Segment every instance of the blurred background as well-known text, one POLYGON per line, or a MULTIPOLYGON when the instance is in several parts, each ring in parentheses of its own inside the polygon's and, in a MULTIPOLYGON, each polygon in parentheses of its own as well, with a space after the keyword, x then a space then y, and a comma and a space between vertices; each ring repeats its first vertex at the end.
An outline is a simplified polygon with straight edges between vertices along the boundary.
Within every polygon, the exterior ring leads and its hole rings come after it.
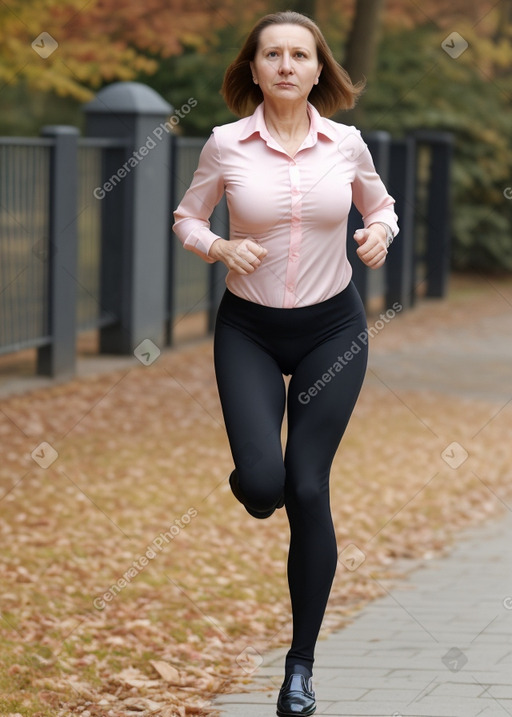
MULTIPOLYGON (((336 59, 347 69, 354 83, 364 79, 367 87, 354 111, 338 113, 333 119, 361 128, 379 172, 396 200, 402 233, 381 273, 366 272, 349 241, 354 280, 367 306, 377 297, 384 308, 398 300, 405 309, 419 296, 445 297, 450 272, 475 272, 498 276, 512 272, 512 186, 510 154, 512 135, 512 0, 432 0, 426 4, 408 0, 302 0, 298 2, 215 0, 148 0, 143 5, 135 0, 11 0, 0 5, 0 252, 0 353, 11 356, 24 350, 37 350, 35 372, 52 376, 74 373, 75 350, 97 353, 130 354, 146 337, 164 347, 185 336, 210 334, 226 274, 221 266, 208 266, 180 248, 170 229, 172 213, 190 182, 201 149, 213 126, 235 120, 219 94, 224 72, 256 20, 266 13, 291 8, 313 17, 323 31, 336 59), (115 184, 104 185, 149 140, 151 145, 115 184), (107 93, 124 82, 120 95, 107 93), (169 119, 165 133, 154 134, 169 119)), ((227 237, 229 221, 224 200, 212 218, 212 230, 227 237)), ((361 223, 353 209, 348 234, 361 223)))
POLYGON ((454 132, 455 138, 453 237, 452 268, 504 271, 512 270, 512 201, 503 202, 503 191, 512 184, 510 154, 512 135, 512 0, 431 0, 422 3, 411 0, 304 0, 298 2, 215 0, 147 0, 142 4, 134 0, 10 0, 0 6, 0 135, 37 135, 44 124, 85 125, 81 105, 92 98, 101 87, 118 80, 138 80, 154 88, 176 108, 193 96, 200 101, 201 109, 186 116, 176 130, 188 136, 207 137, 212 126, 233 120, 218 92, 224 72, 256 18, 270 11, 293 9, 310 15, 320 25, 338 61, 348 70, 353 80, 367 78, 367 89, 349 122, 368 130, 388 130, 395 137, 418 127, 454 132), (59 43, 58 52, 41 62, 29 44, 45 28, 59 43), (457 59, 439 49, 443 40, 455 30, 469 45, 457 59))

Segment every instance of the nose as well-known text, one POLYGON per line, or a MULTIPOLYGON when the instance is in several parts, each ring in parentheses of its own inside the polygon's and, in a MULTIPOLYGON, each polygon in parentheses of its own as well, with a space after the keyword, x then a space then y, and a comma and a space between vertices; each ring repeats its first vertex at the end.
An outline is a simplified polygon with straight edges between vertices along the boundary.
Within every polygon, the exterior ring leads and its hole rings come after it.
POLYGON ((289 51, 283 52, 281 61, 279 69, 280 74, 290 74, 292 71, 291 60, 289 51))

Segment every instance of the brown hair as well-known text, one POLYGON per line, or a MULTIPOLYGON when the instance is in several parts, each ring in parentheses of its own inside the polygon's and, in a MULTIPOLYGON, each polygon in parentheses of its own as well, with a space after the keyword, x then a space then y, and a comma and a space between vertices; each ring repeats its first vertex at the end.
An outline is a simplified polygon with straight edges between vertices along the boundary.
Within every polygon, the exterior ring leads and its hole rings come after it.
POLYGON ((309 17, 293 11, 285 11, 267 15, 260 19, 249 33, 241 50, 236 58, 228 67, 225 73, 221 91, 228 107, 233 113, 240 117, 246 116, 252 113, 257 105, 263 101, 263 94, 260 87, 253 82, 250 63, 255 58, 261 33, 268 25, 295 24, 307 28, 313 35, 316 45, 318 60, 323 66, 319 83, 313 86, 307 100, 313 104, 322 116, 328 117, 341 109, 352 109, 364 88, 364 83, 353 84, 348 74, 335 59, 319 27, 309 17))

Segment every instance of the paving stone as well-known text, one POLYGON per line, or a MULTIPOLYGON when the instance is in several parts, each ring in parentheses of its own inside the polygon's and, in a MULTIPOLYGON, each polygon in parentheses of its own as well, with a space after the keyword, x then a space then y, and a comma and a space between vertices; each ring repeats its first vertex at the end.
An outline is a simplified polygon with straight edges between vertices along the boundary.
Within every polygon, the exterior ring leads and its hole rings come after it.
MULTIPOLYGON (((502 601, 512 593, 512 513, 508 513, 483 527, 472 529, 447 555, 431 560, 409 572, 403 582, 408 589, 390 588, 390 594, 369 603, 345 628, 319 641, 316 652, 314 684, 318 701, 317 714, 344 717, 504 717, 512 714, 512 609, 506 610, 502 601)), ((261 689, 272 685, 274 689, 242 695, 221 696, 217 702, 222 717, 263 717, 275 714, 275 703, 282 678, 282 667, 285 651, 281 650, 265 655, 264 667, 255 673, 252 686, 261 689)))

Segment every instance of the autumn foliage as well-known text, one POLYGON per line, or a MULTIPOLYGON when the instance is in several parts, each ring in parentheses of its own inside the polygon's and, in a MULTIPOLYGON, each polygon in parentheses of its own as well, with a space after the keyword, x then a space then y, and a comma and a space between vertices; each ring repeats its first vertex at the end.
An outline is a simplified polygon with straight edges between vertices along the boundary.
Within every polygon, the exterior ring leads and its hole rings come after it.
MULTIPOLYGON (((185 46, 203 50, 215 43, 216 31, 225 27, 243 28, 256 17, 268 12, 295 5, 259 0, 239 3, 234 0, 143 0, 7 0, 0 4, 0 87, 25 81, 30 88, 72 97, 80 101, 91 99, 92 91, 109 82, 132 79, 140 73, 151 74, 157 70, 160 59, 180 54, 185 46), (58 44, 57 50, 43 60, 31 45, 43 32, 49 33, 58 44)), ((464 0, 433 0, 426 6, 406 0, 388 0, 383 17, 385 26, 409 28, 428 23, 437 28, 457 28, 462 24, 469 28, 478 23, 478 36, 485 44, 485 51, 495 59, 506 56, 510 43, 511 2, 507 0, 494 9, 492 0, 469 4, 464 0)), ((314 15, 327 30, 333 17, 346 28, 350 27, 356 4, 353 0, 342 0, 334 6, 325 0, 310 3, 314 15)))
POLYGON ((183 42, 201 49, 217 28, 230 21, 232 0, 210 4, 197 0, 146 0, 142 3, 136 0, 10 0, 0 5, 0 81, 3 85, 16 83, 23 79, 32 88, 72 96, 79 100, 91 99, 91 90, 114 80, 129 80, 141 72, 151 73, 157 69, 158 63, 155 57, 165 57, 180 53, 183 42), (46 31, 58 44, 58 49, 45 59, 40 58, 31 43, 46 31))

